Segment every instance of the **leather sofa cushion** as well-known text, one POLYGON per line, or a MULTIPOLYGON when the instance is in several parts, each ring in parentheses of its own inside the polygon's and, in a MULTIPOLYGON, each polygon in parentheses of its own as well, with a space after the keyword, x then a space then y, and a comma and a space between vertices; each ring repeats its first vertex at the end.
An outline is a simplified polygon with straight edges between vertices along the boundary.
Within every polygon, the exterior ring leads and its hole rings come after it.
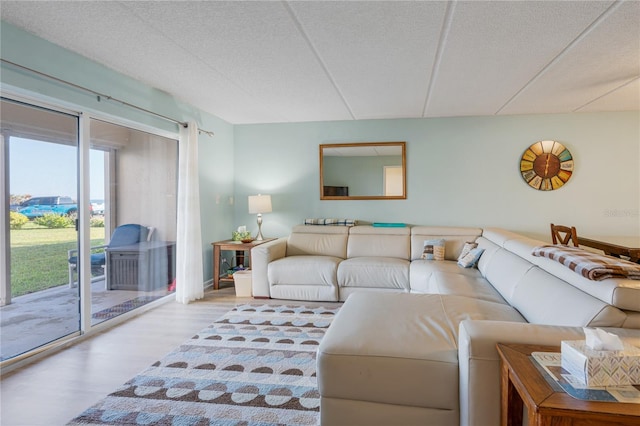
POLYGON ((435 273, 440 272, 463 275, 471 277, 481 277, 479 270, 475 268, 464 268, 460 266, 459 267, 455 261, 444 261, 424 260, 420 259, 411 261, 411 279, 416 278, 416 282, 411 283, 412 287, 416 285, 423 289, 431 277, 435 273))
POLYGON ((495 289, 499 291, 506 301, 510 303, 517 284, 525 275, 529 271, 536 266, 528 262, 517 255, 504 249, 499 249, 492 257, 491 262, 487 265, 485 277, 495 289))
POLYGON ((343 226, 327 226, 305 225, 297 225, 292 230, 287 241, 286 256, 309 255, 331 256, 346 259, 346 250, 349 227, 343 226))
POLYGON ((462 268, 452 261, 435 262, 433 261, 413 260, 410 266, 410 280, 411 292, 416 293, 448 294, 453 295, 464 296, 497 303, 506 303, 502 297, 480 273, 476 268, 462 268))
POLYGON ((305 285, 293 284, 295 285, 280 284, 276 285, 270 285, 270 294, 273 299, 285 299, 307 301, 315 301, 320 300, 338 302, 338 291, 337 286, 319 285, 313 285, 309 284, 305 285))
POLYGON ((516 310, 508 305, 495 303, 457 296, 428 294, 384 293, 362 291, 353 294, 348 298, 329 328, 318 349, 318 385, 322 397, 337 398, 448 410, 458 410, 458 363, 457 336, 459 323, 466 319, 490 319, 504 321, 525 322, 516 310))
POLYGON ((386 257, 391 257, 408 260, 410 255, 410 228, 406 227, 402 228, 396 228, 392 227, 388 228, 364 225, 362 226, 355 226, 350 229, 347 247, 347 258, 362 257, 371 257, 375 256, 386 257))
POLYGON ((409 289, 409 273, 410 261, 391 257, 357 257, 347 259, 341 262, 338 267, 337 280, 339 287, 391 288, 406 291, 409 289))
POLYGON ((338 266, 342 259, 330 256, 288 256, 269 263, 267 272, 270 285, 288 285, 292 284, 299 285, 324 285, 337 287, 337 272, 338 266))
POLYGON ((636 329, 640 329, 640 312, 634 311, 622 311, 625 313, 626 317, 624 322, 622 326, 623 328, 636 329))
POLYGON ((527 272, 524 277, 515 284, 511 303, 531 323, 563 326, 614 327, 621 327, 625 321, 626 315, 617 308, 587 294, 575 287, 568 285, 558 278, 535 266, 527 272), (567 307, 567 301, 570 301, 570 308, 567 307))

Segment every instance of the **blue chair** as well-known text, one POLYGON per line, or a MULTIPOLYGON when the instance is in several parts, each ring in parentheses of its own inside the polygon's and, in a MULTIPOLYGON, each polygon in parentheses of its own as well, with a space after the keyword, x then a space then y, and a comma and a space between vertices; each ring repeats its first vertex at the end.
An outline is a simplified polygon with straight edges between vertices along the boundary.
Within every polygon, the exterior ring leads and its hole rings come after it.
MULTIPOLYGON (((127 224, 116 227, 112 235, 109 244, 91 247, 91 268, 92 276, 97 279, 104 277, 104 271, 106 260, 105 249, 110 248, 126 246, 136 244, 145 241, 150 241, 154 230, 152 227, 147 227, 137 224, 127 224), (94 253, 94 249, 99 251, 94 253)), ((77 271, 78 260, 77 255, 77 249, 68 250, 69 278, 69 287, 75 287, 74 273, 77 271)))

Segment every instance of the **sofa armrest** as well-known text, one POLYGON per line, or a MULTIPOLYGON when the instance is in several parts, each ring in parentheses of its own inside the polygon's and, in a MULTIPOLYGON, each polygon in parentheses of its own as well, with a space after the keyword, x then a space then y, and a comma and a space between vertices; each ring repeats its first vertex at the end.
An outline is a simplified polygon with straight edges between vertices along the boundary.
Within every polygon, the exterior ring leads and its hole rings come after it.
POLYGON ((460 425, 493 425, 500 424, 500 368, 499 357, 496 347, 496 343, 516 343, 521 344, 560 345, 561 340, 579 340, 584 339, 584 333, 582 327, 570 327, 494 321, 465 320, 460 323, 458 340, 460 407, 460 425))
POLYGON ((252 287, 253 297, 270 297, 270 290, 267 272, 269 263, 275 260, 285 257, 287 245, 287 238, 283 237, 254 247, 251 250, 252 287))

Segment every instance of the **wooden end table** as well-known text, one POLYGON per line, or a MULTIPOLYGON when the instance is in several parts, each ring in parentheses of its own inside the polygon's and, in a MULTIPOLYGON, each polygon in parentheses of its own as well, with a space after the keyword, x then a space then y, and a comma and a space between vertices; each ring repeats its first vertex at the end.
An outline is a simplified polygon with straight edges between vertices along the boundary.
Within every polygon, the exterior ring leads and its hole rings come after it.
POLYGON ((588 401, 576 399, 563 391, 553 389, 534 364, 536 361, 530 358, 531 352, 560 352, 560 347, 516 344, 496 344, 501 361, 501 426, 522 425, 523 415, 523 406, 527 408, 529 426, 555 426, 640 425, 640 405, 631 403, 588 401))
POLYGON ((240 241, 226 240, 211 243, 213 247, 213 261, 214 269, 213 278, 214 290, 219 290, 219 282, 233 282, 233 278, 229 278, 225 276, 221 276, 220 259, 220 252, 224 250, 232 251, 236 251, 236 259, 241 258, 243 266, 250 267, 251 263, 251 249, 256 246, 267 242, 275 240, 275 238, 270 238, 257 241, 255 240, 251 242, 244 243, 240 241), (249 263, 244 265, 245 252, 249 252, 249 263))

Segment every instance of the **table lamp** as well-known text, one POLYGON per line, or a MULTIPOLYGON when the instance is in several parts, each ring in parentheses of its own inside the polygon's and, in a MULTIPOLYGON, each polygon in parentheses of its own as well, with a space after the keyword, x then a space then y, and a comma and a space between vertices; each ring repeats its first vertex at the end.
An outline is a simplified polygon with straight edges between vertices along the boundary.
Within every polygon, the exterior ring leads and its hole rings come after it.
POLYGON ((262 213, 267 213, 272 212, 271 198, 270 195, 265 195, 257 194, 259 195, 248 196, 248 206, 249 214, 257 214, 258 233, 255 241, 261 241, 264 239, 261 232, 262 218, 262 213))

